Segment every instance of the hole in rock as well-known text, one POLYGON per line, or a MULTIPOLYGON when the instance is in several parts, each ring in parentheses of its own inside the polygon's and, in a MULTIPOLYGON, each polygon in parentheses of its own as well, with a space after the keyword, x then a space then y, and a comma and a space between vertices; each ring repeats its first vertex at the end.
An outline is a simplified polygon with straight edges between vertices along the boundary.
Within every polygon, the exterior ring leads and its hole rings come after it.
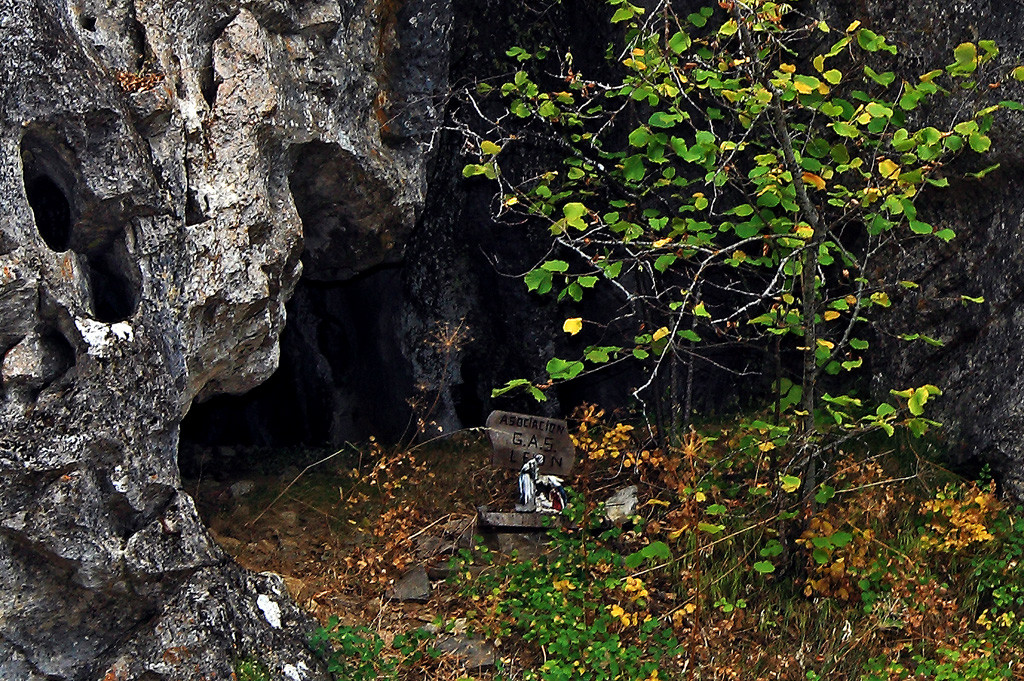
POLYGON ((96 30, 96 17, 88 15, 81 15, 79 21, 80 25, 84 30, 92 32, 96 30))
POLYGON ((217 89, 217 83, 214 74, 214 69, 212 63, 212 52, 208 64, 201 69, 199 76, 199 85, 201 93, 209 108, 213 109, 216 101, 217 89))
POLYGON ((120 243, 116 243, 115 247, 99 254, 87 256, 86 260, 88 277, 92 298, 94 316, 99 321, 106 323, 118 322, 130 318, 135 311, 138 303, 138 284, 130 278, 133 268, 129 261, 127 252, 120 243))
MULTIPOLYGON (((38 232, 48 247, 57 252, 71 250, 78 254, 88 284, 87 303, 95 319, 107 323, 122 321, 133 314, 140 300, 141 274, 127 247, 125 228, 131 219, 122 202, 110 199, 101 200, 90 192, 88 178, 82 176, 75 161, 76 155, 61 142, 53 130, 34 128, 27 132, 21 143, 21 152, 25 192, 38 232)), ((89 121, 90 130, 102 136, 112 134, 110 124, 115 112, 104 110, 99 112, 89 121)))
POLYGON ((50 178, 44 174, 26 182, 26 192, 28 201, 33 211, 37 228, 45 243, 55 251, 66 251, 70 245, 71 231, 71 207, 63 190, 50 178))
POLYGON ((410 422, 410 408, 405 399, 413 393, 411 370, 399 347, 401 332, 398 299, 401 294, 401 269, 387 266, 343 282, 324 282, 301 279, 287 308, 287 323, 281 337, 280 367, 267 381, 241 396, 217 396, 201 403, 194 403, 181 426, 180 466, 185 477, 202 470, 215 476, 218 466, 245 467, 227 460, 215 452, 237 453, 239 449, 284 448, 322 449, 339 447, 346 442, 362 441, 373 435, 386 441, 401 438, 410 422))
POLYGON ((185 222, 186 226, 193 226, 207 221, 209 217, 200 205, 199 200, 194 189, 190 188, 187 192, 185 211, 185 222))

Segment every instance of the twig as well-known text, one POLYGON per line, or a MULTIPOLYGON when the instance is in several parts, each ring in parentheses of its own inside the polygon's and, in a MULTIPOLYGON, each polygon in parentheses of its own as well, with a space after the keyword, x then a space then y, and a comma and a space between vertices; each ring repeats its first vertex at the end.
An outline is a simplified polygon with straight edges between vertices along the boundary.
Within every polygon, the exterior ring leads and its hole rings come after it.
MULTIPOLYGON (((290 488, 307 472, 311 469, 334 458, 343 452, 345 447, 305 467, 260 513, 260 514, 244 525, 247 527, 251 526, 263 517, 270 508, 287 493, 290 488)), ((346 443, 346 446, 355 447, 350 443, 346 443)))
POLYGON ((452 518, 456 514, 452 513, 449 513, 430 524, 419 531, 409 536, 408 539, 410 540, 414 539, 422 534, 432 527, 436 525, 445 520, 452 518))

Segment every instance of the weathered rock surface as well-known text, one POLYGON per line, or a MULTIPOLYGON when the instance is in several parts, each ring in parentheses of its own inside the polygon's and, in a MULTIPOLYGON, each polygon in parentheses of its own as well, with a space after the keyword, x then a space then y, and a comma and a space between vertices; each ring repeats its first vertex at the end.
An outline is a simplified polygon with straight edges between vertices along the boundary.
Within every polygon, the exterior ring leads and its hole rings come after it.
POLYGON ((0 679, 228 679, 234 659, 258 657, 282 680, 325 677, 304 643, 312 622, 289 601, 277 578, 244 573, 211 541, 180 481, 177 460, 179 422, 195 399, 249 390, 276 370, 286 302, 299 278, 304 241, 312 274, 344 276, 396 259, 423 203, 429 134, 437 124, 435 97, 447 81, 448 2, 400 3, 316 0, 294 2, 77 0, 66 3, 0 0, 0 393, 0 586, 0 679))
MULTIPOLYGON (((928 405, 928 415, 943 423, 938 441, 971 469, 989 462, 1011 494, 1024 500, 1024 345, 1021 341, 1024 324, 1020 302, 1024 297, 1024 194, 1019 190, 1024 177, 1024 117, 1012 112, 998 115, 992 134, 994 151, 982 158, 965 159, 950 170, 950 189, 931 192, 919 202, 929 222, 953 229, 958 236, 950 245, 911 244, 889 262, 900 277, 918 282, 921 288, 894 292, 894 308, 878 333, 874 388, 879 392, 931 383, 940 387, 945 394, 928 405), (898 335, 921 333, 943 341, 943 347, 899 341, 898 335), (961 171, 980 169, 997 162, 1002 167, 980 181, 962 177, 961 171), (984 297, 984 304, 967 303, 961 296, 984 297)), ((1024 18, 1024 5, 1008 0, 988 0, 981 2, 921 2, 911 8, 888 0, 876 0, 851 7, 835 2, 848 16, 854 13, 885 32, 900 46, 901 54, 896 68, 907 77, 949 62, 953 47, 965 41, 994 40, 1002 51, 999 58, 1006 68, 1024 61, 1024 42, 1018 27, 1024 18)), ((994 101, 1006 98, 1024 102, 1024 88, 1007 78, 987 91, 994 101)), ((942 111, 930 111, 930 115, 943 116, 942 111)))

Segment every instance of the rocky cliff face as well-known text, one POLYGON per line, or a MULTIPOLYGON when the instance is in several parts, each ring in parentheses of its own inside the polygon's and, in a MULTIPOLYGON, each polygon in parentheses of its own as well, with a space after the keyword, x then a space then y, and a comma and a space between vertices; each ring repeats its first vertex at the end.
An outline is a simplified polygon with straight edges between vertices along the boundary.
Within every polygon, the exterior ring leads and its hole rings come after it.
MULTIPOLYGON (((933 223, 953 229, 959 237, 948 245, 910 244, 890 261, 890 266, 900 270, 899 277, 919 282, 921 288, 895 293, 896 307, 883 322, 877 340, 875 386, 887 392, 890 388, 933 383, 945 391, 928 413, 944 425, 938 433, 939 445, 972 469, 988 462, 1011 495, 1024 500, 1024 457, 1020 443, 1024 438, 1024 320, 1020 303, 1024 298, 1024 194, 1019 190, 1024 176, 1024 117, 1013 112, 1000 114, 992 131, 993 151, 982 158, 966 159, 950 170, 951 188, 932 192, 920 203, 933 223), (944 342, 942 347, 899 341, 899 334, 923 333, 944 342), (1000 168, 979 182, 961 174, 998 163, 1000 168), (973 304, 961 296, 984 297, 984 304, 973 304)), ((1000 48, 1004 67, 1024 63, 1024 44, 1018 27, 1024 18, 1024 4, 1002 0, 978 2, 922 2, 909 6, 884 0, 838 4, 827 10, 860 18, 892 37, 902 52, 894 67, 908 76, 947 63, 954 47, 964 41, 994 40, 1000 48)), ((993 100, 1010 99, 1024 102, 1024 87, 1009 80, 990 84, 987 93, 993 100)), ((927 115, 943 117, 942 110, 932 110, 927 115)), ((944 106, 957 106, 956 96, 944 106)))
POLYGON ((277 578, 244 573, 210 540, 180 483, 177 461, 178 425, 194 399, 249 390, 277 368, 285 305, 303 269, 299 259, 305 243, 307 276, 335 278, 396 260, 423 203, 430 134, 437 125, 436 96, 447 81, 448 3, 423 1, 175 2, 3 0, 0 4, 0 321, 0 475, 0 579, 6 594, 0 607, 0 677, 7 679, 227 679, 233 660, 255 655, 270 664, 277 679, 321 679, 322 671, 303 643, 310 623, 290 602, 277 578))

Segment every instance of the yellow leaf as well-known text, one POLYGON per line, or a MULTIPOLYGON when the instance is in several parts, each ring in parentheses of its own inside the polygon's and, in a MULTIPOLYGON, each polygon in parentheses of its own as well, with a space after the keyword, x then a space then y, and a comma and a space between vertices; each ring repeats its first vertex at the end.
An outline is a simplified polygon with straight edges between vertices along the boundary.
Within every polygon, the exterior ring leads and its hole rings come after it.
POLYGON ((884 159, 879 164, 879 170, 885 179, 892 179, 898 176, 900 169, 897 163, 889 159, 884 159))
POLYGON ((820 72, 824 71, 824 55, 817 55, 813 60, 813 65, 816 70, 820 72))
POLYGON ((645 54, 645 50, 641 48, 636 48, 632 50, 632 54, 635 56, 642 56, 645 54))
POLYGON ((695 493, 694 497, 697 502, 702 502, 706 500, 706 495, 702 492, 699 491, 695 493))
POLYGON ((802 177, 803 181, 812 185, 819 190, 823 190, 825 188, 826 184, 824 179, 818 175, 810 172, 803 172, 802 177))
POLYGON ((857 29, 861 24, 860 20, 855 20, 847 27, 846 32, 849 33, 857 29))
POLYGON ((563 327, 563 331, 571 335, 575 335, 581 331, 582 327, 582 318, 570 318, 565 320, 563 327))
POLYGON ((665 238, 657 240, 652 243, 652 247, 657 248, 664 246, 672 241, 671 237, 665 238))
POLYGON ((800 94, 808 94, 812 93, 816 89, 811 85, 802 81, 797 81, 794 83, 794 87, 800 94))
POLYGON ((791 74, 795 72, 796 68, 794 64, 782 63, 779 68, 782 72, 791 74))
POLYGON ((818 339, 817 344, 830 350, 834 348, 834 343, 828 340, 824 339, 818 339))
POLYGON ((814 233, 813 229, 808 225, 804 224, 800 224, 795 228, 795 233, 798 238, 804 239, 808 239, 812 237, 814 233))
POLYGON ((662 327, 656 331, 653 335, 653 340, 657 341, 669 335, 670 331, 667 327, 662 327))
POLYGON ((493 142, 485 140, 481 144, 481 151, 485 154, 492 155, 496 155, 501 151, 501 147, 493 142))
POLYGON ((836 319, 840 317, 839 311, 831 310, 827 310, 823 316, 825 321, 831 321, 836 319))

